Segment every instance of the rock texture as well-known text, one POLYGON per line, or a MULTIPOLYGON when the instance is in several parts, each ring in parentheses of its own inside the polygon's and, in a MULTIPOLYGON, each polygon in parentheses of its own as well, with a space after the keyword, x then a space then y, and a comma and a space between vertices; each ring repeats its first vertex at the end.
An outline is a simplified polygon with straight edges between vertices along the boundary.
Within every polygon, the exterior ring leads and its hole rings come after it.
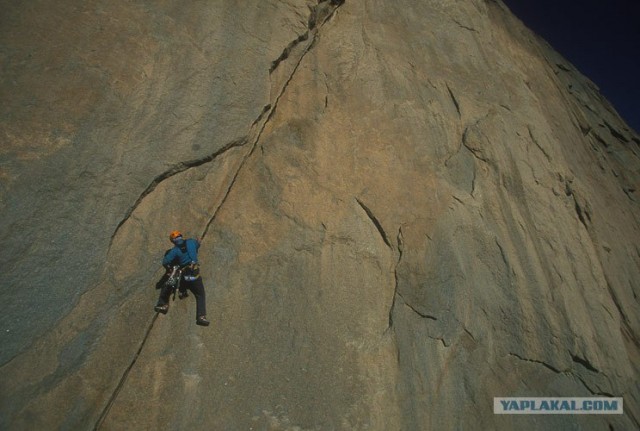
POLYGON ((376 429, 632 429, 640 427, 640 206, 640 137, 627 127, 590 81, 516 20, 500 1, 262 0, 243 2, 120 2, 63 0, 58 2, 1 1, 0 197, 4 312, 0 317, 0 429, 376 429), (154 315, 159 264, 170 230, 177 228, 203 238, 201 256, 211 328, 194 325, 194 298, 173 302, 168 316, 154 315), (495 416, 491 410, 494 396, 593 396, 624 396, 624 416, 495 416))

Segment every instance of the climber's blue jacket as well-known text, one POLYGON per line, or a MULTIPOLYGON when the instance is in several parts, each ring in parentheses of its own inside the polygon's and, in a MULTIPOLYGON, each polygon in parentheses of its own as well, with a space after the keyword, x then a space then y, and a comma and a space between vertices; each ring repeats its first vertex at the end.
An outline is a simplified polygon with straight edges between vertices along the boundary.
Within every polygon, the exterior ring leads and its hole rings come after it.
POLYGON ((164 257, 162 263, 165 266, 173 264, 177 264, 181 266, 186 266, 193 262, 198 264, 198 256, 197 251, 201 245, 196 239, 187 239, 175 245, 164 257))

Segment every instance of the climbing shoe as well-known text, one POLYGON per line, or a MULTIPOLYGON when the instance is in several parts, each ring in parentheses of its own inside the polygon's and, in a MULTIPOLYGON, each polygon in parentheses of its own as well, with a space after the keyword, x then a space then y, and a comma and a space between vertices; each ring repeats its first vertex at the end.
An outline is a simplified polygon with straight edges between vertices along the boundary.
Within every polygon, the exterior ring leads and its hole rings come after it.
POLYGON ((169 306, 166 304, 164 305, 156 305, 154 308, 155 311, 163 314, 167 314, 169 306))
POLYGON ((209 326, 210 322, 207 320, 205 316, 201 316, 197 318, 196 323, 197 325, 204 326, 209 326))

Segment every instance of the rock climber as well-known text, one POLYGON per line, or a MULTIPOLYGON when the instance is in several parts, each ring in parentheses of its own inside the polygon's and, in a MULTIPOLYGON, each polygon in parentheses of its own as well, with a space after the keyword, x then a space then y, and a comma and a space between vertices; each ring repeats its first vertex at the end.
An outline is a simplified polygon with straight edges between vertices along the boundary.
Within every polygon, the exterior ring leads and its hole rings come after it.
MULTIPOLYGON (((169 273, 173 265, 177 265, 181 268, 182 272, 180 283, 180 292, 181 298, 186 296, 186 289, 189 289, 194 295, 196 299, 196 324, 202 326, 207 326, 211 323, 206 319, 206 307, 204 286, 199 271, 198 257, 197 252, 200 246, 199 240, 190 238, 185 240, 180 231, 175 230, 170 233, 169 239, 175 246, 165 254, 162 263, 169 273)), ((169 298, 172 292, 172 287, 166 284, 161 290, 157 305, 154 308, 156 312, 167 314, 169 306, 169 298)))

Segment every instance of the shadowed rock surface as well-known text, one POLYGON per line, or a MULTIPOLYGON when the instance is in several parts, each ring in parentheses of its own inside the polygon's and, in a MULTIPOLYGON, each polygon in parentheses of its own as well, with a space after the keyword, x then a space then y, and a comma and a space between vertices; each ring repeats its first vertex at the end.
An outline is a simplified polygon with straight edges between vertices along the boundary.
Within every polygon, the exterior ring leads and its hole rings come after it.
POLYGON ((521 24, 500 1, 372 0, 209 2, 4 1, 0 1, 0 98, 0 198, 4 311, 0 318, 0 429, 287 429, 637 429, 640 425, 640 206, 640 137, 629 129, 589 80, 521 24), (195 326, 193 297, 172 303, 167 316, 152 313, 168 232, 177 228, 203 239, 200 254, 211 327, 195 326), (625 415, 498 416, 492 414, 493 396, 623 396, 625 415))

